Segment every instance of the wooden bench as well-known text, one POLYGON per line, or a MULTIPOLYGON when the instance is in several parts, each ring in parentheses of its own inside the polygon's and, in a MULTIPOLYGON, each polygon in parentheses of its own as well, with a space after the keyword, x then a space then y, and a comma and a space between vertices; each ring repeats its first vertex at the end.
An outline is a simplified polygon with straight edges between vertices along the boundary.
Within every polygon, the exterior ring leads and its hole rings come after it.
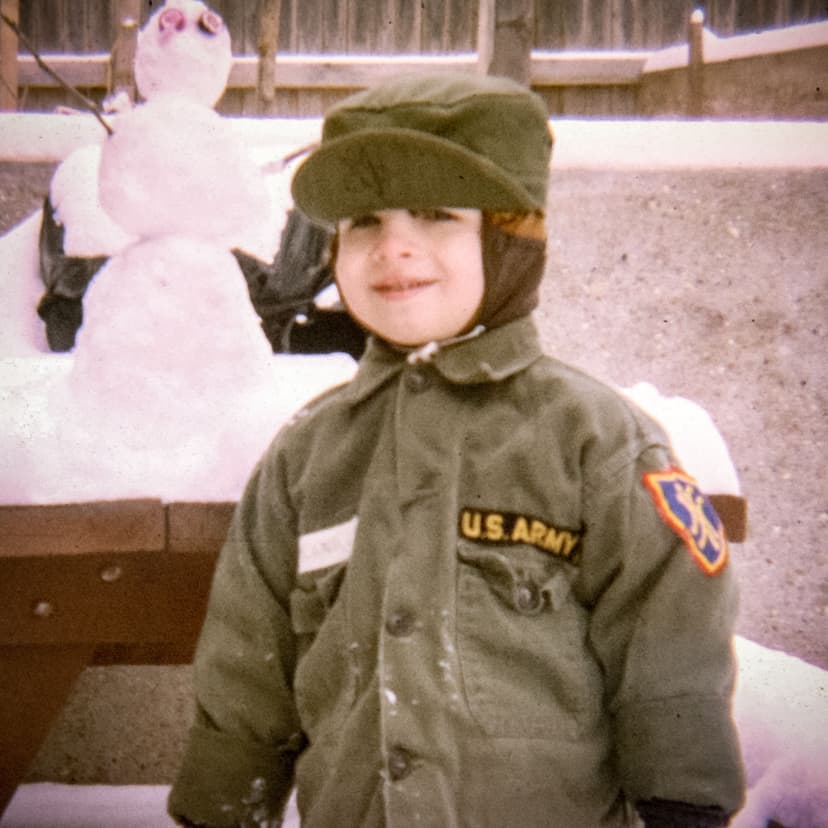
POLYGON ((128 664, 177 664, 190 662, 203 619, 217 554, 226 534, 234 503, 165 503, 149 499, 63 505, 0 506, 0 778, 0 817, 27 771, 82 670, 89 665, 128 664))

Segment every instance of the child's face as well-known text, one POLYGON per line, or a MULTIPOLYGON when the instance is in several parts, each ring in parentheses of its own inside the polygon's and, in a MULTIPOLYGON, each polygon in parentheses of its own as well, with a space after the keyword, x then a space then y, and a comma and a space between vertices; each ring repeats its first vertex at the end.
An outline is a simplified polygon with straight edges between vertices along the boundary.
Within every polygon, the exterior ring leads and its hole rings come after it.
POLYGON ((437 208, 425 210, 383 210, 360 217, 340 221, 336 269, 338 288, 350 312, 373 333, 394 344, 414 347, 456 336, 470 325, 483 299, 484 283, 481 243, 481 211, 472 209, 437 208))

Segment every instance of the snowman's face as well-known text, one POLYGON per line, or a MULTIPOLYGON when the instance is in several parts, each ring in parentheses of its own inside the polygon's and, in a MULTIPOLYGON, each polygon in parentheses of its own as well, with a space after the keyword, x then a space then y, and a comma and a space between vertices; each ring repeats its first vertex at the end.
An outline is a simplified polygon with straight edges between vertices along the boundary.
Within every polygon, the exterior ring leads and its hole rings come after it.
MULTIPOLYGON (((186 9, 182 9, 177 3, 168 4, 157 14, 157 24, 163 38, 170 38, 176 32, 184 31, 188 24, 186 9)), ((208 36, 214 36, 220 34, 224 28, 224 23, 221 17, 215 12, 205 7, 196 21, 198 28, 208 36)))
POLYGON ((153 15, 139 34, 135 64, 136 82, 140 93, 147 101, 164 94, 182 96, 211 107, 217 102, 224 90, 232 63, 232 57, 229 33, 221 17, 198 0, 169 0, 166 4, 153 15))

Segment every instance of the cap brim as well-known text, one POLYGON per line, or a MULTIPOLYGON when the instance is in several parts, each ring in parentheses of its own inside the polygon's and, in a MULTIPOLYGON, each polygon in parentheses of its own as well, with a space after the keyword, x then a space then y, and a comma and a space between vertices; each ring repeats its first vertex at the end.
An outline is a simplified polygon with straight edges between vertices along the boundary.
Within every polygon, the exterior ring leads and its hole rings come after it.
POLYGON ((453 142, 428 133, 398 128, 383 128, 358 132, 326 142, 305 160, 293 177, 292 192, 295 203, 310 218, 327 223, 384 209, 423 209, 433 207, 466 207, 491 210, 531 210, 543 208, 529 192, 486 158, 476 154, 453 142))

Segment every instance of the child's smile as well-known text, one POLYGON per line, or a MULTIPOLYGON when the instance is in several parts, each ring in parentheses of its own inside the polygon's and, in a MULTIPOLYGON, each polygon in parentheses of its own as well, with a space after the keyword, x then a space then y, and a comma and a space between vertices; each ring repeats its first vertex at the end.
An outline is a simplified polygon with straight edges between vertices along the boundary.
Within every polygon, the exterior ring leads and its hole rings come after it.
POLYGON ((371 331, 387 341, 404 346, 415 346, 452 337, 467 331, 483 299, 484 281, 480 238, 481 212, 473 209, 440 208, 424 210, 384 210, 340 222, 336 267, 337 281, 342 297, 352 314, 371 331))
POLYGON ((392 277, 372 285, 372 289, 383 295, 383 298, 390 301, 398 301, 413 297, 419 290, 436 284, 436 280, 430 279, 414 279, 400 276, 398 277, 392 277))

